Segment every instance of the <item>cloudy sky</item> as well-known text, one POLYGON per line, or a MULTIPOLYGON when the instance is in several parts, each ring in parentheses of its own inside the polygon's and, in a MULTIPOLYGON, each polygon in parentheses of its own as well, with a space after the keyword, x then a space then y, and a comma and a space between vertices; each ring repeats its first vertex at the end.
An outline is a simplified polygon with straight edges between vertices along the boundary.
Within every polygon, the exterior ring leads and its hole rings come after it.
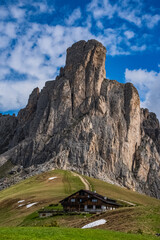
POLYGON ((130 81, 138 88, 141 100, 141 106, 149 108, 149 110, 155 112, 160 120, 160 107, 159 109, 160 98, 160 0, 154 0, 75 0, 77 1, 69 0, 15 0, 0 0, 0 112, 5 113, 17 113, 19 109, 25 106, 29 95, 34 87, 38 86, 42 88, 47 80, 55 78, 59 71, 59 68, 65 64, 66 49, 78 40, 96 39, 103 43, 107 49, 106 68, 106 73, 108 78, 117 80, 123 83, 130 81))

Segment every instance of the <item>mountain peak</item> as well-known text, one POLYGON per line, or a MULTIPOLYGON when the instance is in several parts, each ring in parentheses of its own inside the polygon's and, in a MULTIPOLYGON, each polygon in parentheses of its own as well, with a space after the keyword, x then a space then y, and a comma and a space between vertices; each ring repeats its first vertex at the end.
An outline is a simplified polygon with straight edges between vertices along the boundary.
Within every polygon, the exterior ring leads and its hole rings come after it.
POLYGON ((43 164, 43 169, 48 170, 54 168, 58 168, 74 170, 86 175, 112 182, 150 195, 155 197, 160 198, 160 182, 159 178, 160 172, 160 133, 159 122, 153 114, 140 109, 140 99, 137 91, 131 83, 123 84, 105 78, 105 67, 106 49, 102 44, 95 40, 80 41, 72 45, 67 51, 66 63, 65 67, 60 69, 60 73, 56 80, 47 82, 41 92, 36 88, 30 96, 27 106, 19 112, 17 119, 6 121, 2 116, 0 119, 0 147, 2 150, 0 157, 0 162, 11 161, 14 165, 19 164, 25 167, 36 166, 38 164, 43 164))
MULTIPOLYGON (((104 55, 104 59, 105 59, 106 55, 106 49, 101 43, 96 40, 88 40, 87 42, 83 40, 82 40, 75 43, 70 47, 67 50, 66 65, 75 64, 82 64, 84 60, 85 60, 88 55, 92 55, 94 53, 92 52, 97 53, 98 59, 99 61, 103 60, 101 57, 104 55)), ((103 61, 102 62, 103 64, 103 61)))
POLYGON ((73 44, 70 48, 67 49, 66 66, 61 71, 61 76, 69 80, 71 88, 72 101, 73 105, 73 111, 82 105, 85 99, 87 99, 88 103, 86 101, 85 107, 87 110, 90 106, 90 103, 92 103, 93 97, 100 95, 101 84, 106 76, 105 67, 106 52, 106 48, 99 42, 95 40, 83 41, 83 40, 73 44))

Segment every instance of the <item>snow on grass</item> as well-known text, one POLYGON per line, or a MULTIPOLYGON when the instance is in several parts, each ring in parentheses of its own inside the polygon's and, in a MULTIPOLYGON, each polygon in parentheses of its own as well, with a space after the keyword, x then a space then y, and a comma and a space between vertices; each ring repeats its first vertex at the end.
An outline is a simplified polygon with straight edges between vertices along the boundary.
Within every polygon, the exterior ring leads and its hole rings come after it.
POLYGON ((21 203, 25 201, 26 200, 22 200, 18 201, 18 203, 21 203))
POLYGON ((58 178, 56 177, 52 177, 48 178, 48 180, 52 180, 58 178))
POLYGON ((91 228, 97 226, 102 225, 106 223, 106 220, 104 219, 100 219, 102 220, 98 220, 88 224, 82 227, 82 229, 87 228, 91 228))
POLYGON ((20 204, 20 205, 17 206, 20 207, 24 206, 24 204, 20 204))
POLYGON ((26 208, 29 208, 38 203, 39 202, 34 202, 36 203, 31 203, 27 205, 26 204, 26 208))

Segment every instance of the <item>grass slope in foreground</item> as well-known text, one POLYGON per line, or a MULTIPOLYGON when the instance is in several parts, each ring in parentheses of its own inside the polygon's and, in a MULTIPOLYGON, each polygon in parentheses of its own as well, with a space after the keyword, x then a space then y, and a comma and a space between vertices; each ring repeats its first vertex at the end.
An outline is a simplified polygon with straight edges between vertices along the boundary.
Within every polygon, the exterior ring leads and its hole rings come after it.
POLYGON ((105 196, 130 202, 137 205, 134 207, 121 208, 113 211, 109 211, 99 216, 59 216, 42 219, 38 218, 37 210, 52 203, 56 203, 60 200, 74 192, 84 187, 84 186, 79 177, 75 176, 69 171, 57 170, 52 171, 35 176, 21 182, 7 189, 0 192, 0 226, 52 226, 54 222, 55 224, 61 227, 77 227, 79 228, 88 223, 103 218, 107 219, 107 223, 96 228, 100 228, 126 232, 136 233, 140 232, 144 234, 154 234, 160 232, 160 200, 143 195, 130 190, 113 185, 107 183, 93 178, 85 177, 90 183, 92 189, 105 196), (26 204, 32 203, 37 202, 37 204, 27 209, 26 204), (20 207, 18 201, 25 200, 24 205, 20 207), (53 180, 49 180, 50 177, 58 177, 53 180))
POLYGON ((89 229, 82 229, 52 228, 44 228, 30 227, 28 228, 0 228, 0 239, 3 240, 34 240, 77 240, 81 239, 92 240, 123 240, 154 240, 158 238, 156 237, 144 235, 124 233, 119 232, 107 231, 96 229, 93 230, 89 229))
POLYGON ((142 194, 123 188, 103 182, 97 179, 86 177, 92 186, 93 190, 95 190, 99 193, 106 196, 110 197, 114 199, 118 199, 122 200, 136 204, 136 206, 134 207, 121 208, 114 211, 109 211, 100 216, 108 221, 106 224, 97 227, 100 228, 119 231, 136 233, 139 232, 149 234, 153 234, 160 233, 160 200, 142 194))

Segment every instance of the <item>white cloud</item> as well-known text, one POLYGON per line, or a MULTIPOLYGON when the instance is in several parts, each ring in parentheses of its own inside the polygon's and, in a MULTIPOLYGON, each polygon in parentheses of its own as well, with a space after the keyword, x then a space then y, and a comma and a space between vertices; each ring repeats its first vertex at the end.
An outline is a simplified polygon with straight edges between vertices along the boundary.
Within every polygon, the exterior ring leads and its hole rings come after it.
MULTIPOLYGON (((135 33, 126 26, 126 24, 116 28, 112 28, 105 25, 104 17, 106 17, 112 21, 113 17, 120 13, 123 19, 128 18, 129 21, 139 25, 138 21, 142 21, 139 15, 139 10, 128 8, 128 1, 126 0, 119 4, 120 0, 116 4, 112 5, 109 0, 93 0, 88 6, 87 18, 85 20, 80 8, 76 8, 67 19, 63 19, 64 25, 58 25, 53 26, 46 24, 35 23, 27 21, 33 14, 51 13, 54 11, 53 7, 49 8, 46 1, 37 1, 33 3, 33 8, 27 8, 29 4, 27 0, 23 0, 14 5, 13 4, 8 6, 8 10, 4 8, 0 8, 0 14, 2 11, 2 18, 6 17, 7 21, 1 21, 0 24, 1 37, 0 46, 1 50, 0 59, 0 85, 2 89, 0 101, 1 110, 5 111, 22 107, 27 103, 27 99, 29 94, 34 87, 38 86, 48 79, 54 79, 57 74, 57 69, 65 64, 66 49, 71 46, 74 42, 81 40, 96 39, 101 42, 106 46, 109 55, 125 55, 130 54, 131 51, 144 51, 146 48, 146 44, 140 45, 135 41, 135 33), (93 21, 93 16, 95 19, 95 23, 98 28, 96 34, 92 33, 93 21), (18 81, 7 81, 12 79, 11 72, 19 77, 18 81), (19 81, 22 75, 26 81, 19 81), (9 18, 14 19, 14 21, 10 22, 9 18), (10 95, 7 101, 8 92, 10 95), (122 9, 121 13, 117 12, 122 9), (83 22, 78 20, 83 19, 83 22)), ((158 22, 158 17, 154 17, 152 26, 158 22)), ((149 18, 145 17, 145 24, 149 24, 149 18)))
POLYGON ((78 9, 74 9, 74 11, 72 13, 65 21, 67 25, 72 25, 78 20, 81 18, 81 12, 80 8, 76 8, 78 9))
POLYGON ((146 50, 147 46, 144 44, 141 46, 139 46, 135 45, 131 46, 131 49, 134 51, 142 51, 146 50))
MULTIPOLYGON (((4 111, 20 109, 26 105, 28 97, 34 87, 42 87, 47 79, 54 79, 57 74, 57 68, 63 66, 65 62, 66 49, 70 46, 76 41, 80 40, 81 38, 85 39, 94 38, 90 33, 87 28, 77 27, 61 27, 63 26, 50 27, 47 25, 38 25, 36 24, 31 27, 27 34, 22 37, 18 42, 14 49, 10 51, 10 55, 6 60, 8 65, 12 71, 15 71, 20 74, 27 74, 27 80, 23 81, 5 81, 7 80, 0 81, 0 87, 1 91, 0 96, 0 111, 4 111), (48 62, 45 58, 47 54, 49 58, 48 62), (41 30, 41 35, 39 31, 39 30, 41 30)), ((2 65, 2 70, 0 70, 3 78, 5 78, 5 74, 9 74, 9 69, 2 65)))
POLYGON ((99 19, 105 17, 103 16, 107 16, 110 20, 112 18, 116 11, 116 5, 114 5, 114 6, 109 3, 109 0, 92 0, 90 4, 88 5, 87 10, 92 13, 95 19, 99 19))
POLYGON ((10 11, 13 17, 14 18, 18 20, 23 20, 23 19, 25 16, 25 10, 17 6, 12 5, 10 9, 10 11))
POLYGON ((8 15, 8 10, 4 7, 1 6, 0 9, 0 19, 5 19, 8 15))
POLYGON ((137 69, 133 70, 126 69, 125 72, 125 76, 126 82, 130 82, 133 83, 138 90, 142 101, 141 103, 141 107, 146 108, 147 108, 151 111, 156 113, 159 119, 160 119, 160 110, 159 106, 160 100, 160 73, 153 71, 149 71, 141 69, 135 70, 137 69))
POLYGON ((113 56, 118 55, 126 55, 130 54, 126 49, 126 51, 122 48, 119 46, 123 43, 125 43, 125 39, 122 37, 123 27, 122 28, 112 29, 113 28, 108 28, 104 30, 103 34, 98 36, 97 39, 98 41, 102 42, 104 46, 106 46, 108 54, 113 56))
MULTIPOLYGON (((52 26, 34 23, 28 25, 25 34, 19 36, 19 29, 18 24, 14 26, 8 22, 7 28, 11 29, 9 41, 16 36, 17 40, 13 48, 8 47, 0 57, 1 64, 0 75, 1 78, 0 85, 1 92, 0 97, 0 110, 2 111, 15 110, 24 107, 27 102, 28 97, 33 88, 37 86, 41 87, 47 79, 54 79, 57 74, 57 69, 65 64, 66 50, 69 47, 75 42, 82 39, 86 40, 94 38, 102 42, 107 47, 109 54, 113 55, 118 54, 126 54, 118 45, 123 40, 120 34, 121 29, 113 29, 109 28, 105 30, 103 34, 99 35, 98 37, 92 34, 88 26, 84 27, 60 26, 62 25, 52 26), (18 81, 6 81, 11 71, 19 74, 26 75, 26 80, 22 82, 20 78, 18 81)), ((5 24, 3 30, 5 33, 6 26, 5 24)))
POLYGON ((121 7, 118 7, 117 12, 117 14, 120 18, 132 23, 134 23, 136 26, 141 27, 142 25, 142 21, 140 17, 136 15, 138 14, 137 13, 136 9, 132 9, 128 8, 129 9, 125 8, 127 9, 121 9, 121 7))
POLYGON ((28 81, 0 81, 0 90, 1 88, 0 95, 0 109, 1 111, 18 110, 26 105, 27 101, 29 95, 35 87, 39 86, 41 89, 44 84, 45 81, 30 81, 26 80, 28 81))
POLYGON ((4 22, 0 21, 0 32, 4 35, 9 37, 10 38, 14 38, 16 37, 16 33, 17 23, 8 22, 4 22))
POLYGON ((115 1, 117 2, 113 4, 109 3, 112 1, 108 0, 92 0, 88 5, 87 10, 92 14, 94 19, 97 20, 101 19, 105 17, 109 19, 113 18, 115 15, 124 20, 137 26, 138 27, 147 26, 148 28, 152 28, 156 26, 160 20, 160 15, 152 13, 144 14, 143 3, 142 1, 136 0, 121 0, 115 1))
MULTIPOLYGON (((34 16, 36 14, 44 13, 48 13, 50 14, 54 12, 55 11, 54 7, 50 5, 49 7, 48 4, 46 0, 43 0, 43 2, 41 1, 37 2, 39 1, 37 1, 33 3, 32 2, 32 6, 36 9, 32 10, 30 10, 30 15, 33 11, 34 16)), ((20 6, 24 6, 26 5, 22 5, 20 6)))
POLYGON ((0 42, 0 48, 6 48, 8 46, 9 42, 10 39, 6 36, 1 36, 0 39, 1 37, 0 42))
MULTIPOLYGON (((141 19, 138 15, 140 11, 141 10, 137 7, 138 8, 132 8, 130 2, 126 1, 123 0, 123 1, 120 0, 115 3, 117 4, 111 4, 109 0, 92 0, 90 4, 88 6, 87 10, 93 14, 93 16, 96 20, 99 19, 106 17, 109 19, 113 18, 113 17, 115 14, 119 16, 120 18, 128 21, 138 26, 141 26, 141 19)), ((137 5, 139 5, 138 2, 137 5)))
MULTIPOLYGON (((83 38, 87 40, 91 38, 96 38, 89 32, 88 28, 78 27, 74 27, 52 26, 37 24, 31 24, 25 34, 18 39, 14 48, 9 48, 9 50, 4 51, 0 56, 1 65, 0 68, 0 87, 1 91, 0 96, 0 111, 4 111, 20 109, 26 105, 28 97, 34 87, 38 86, 41 88, 44 84, 47 79, 54 79, 57 74, 57 69, 65 64, 66 49, 70 46, 75 42, 83 38), (26 81, 21 81, 21 79, 11 81, 7 81, 7 78, 11 71, 19 74, 26 75, 26 81)), ((0 47, 7 47, 9 37, 5 37, 4 41, 1 37, 0 47)), ((15 36, 13 33, 11 35, 15 36)))
POLYGON ((152 28, 156 25, 157 25, 160 20, 160 15, 156 14, 157 15, 146 14, 142 17, 146 24, 148 28, 152 28))
POLYGON ((104 27, 101 21, 98 20, 96 23, 97 27, 100 29, 104 29, 104 27))
MULTIPOLYGON (((0 79, 2 79, 7 75, 11 72, 10 71, 9 67, 8 67, 1 65, 0 68, 0 79)), ((2 57, 0 60, 3 59, 2 57)))
POLYGON ((45 12, 49 9, 48 8, 47 4, 39 2, 34 2, 36 3, 31 4, 37 8, 39 12, 45 12))
POLYGON ((132 39, 135 35, 136 34, 132 31, 127 30, 127 31, 124 32, 124 34, 127 38, 128 39, 132 39))

